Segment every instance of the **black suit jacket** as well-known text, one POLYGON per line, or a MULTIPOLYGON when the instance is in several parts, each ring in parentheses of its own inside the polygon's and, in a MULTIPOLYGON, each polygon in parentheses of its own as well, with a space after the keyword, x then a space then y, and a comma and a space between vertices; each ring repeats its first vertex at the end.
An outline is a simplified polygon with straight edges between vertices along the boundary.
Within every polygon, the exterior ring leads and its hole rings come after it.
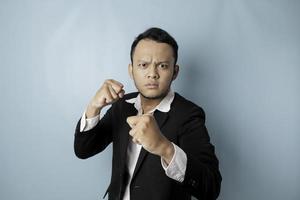
MULTIPOLYGON (((172 142, 179 146, 187 154, 187 164, 184 181, 180 183, 168 177, 161 165, 160 157, 152 154, 142 148, 134 172, 130 186, 130 194, 131 200, 190 200, 192 196, 202 200, 212 200, 217 198, 220 192, 221 178, 218 165, 218 161, 214 152, 214 146, 210 143, 210 139, 205 124, 205 112, 198 106, 176 93, 169 112, 165 113, 158 111, 154 111, 154 116, 163 134, 172 142)), ((130 138, 129 132, 130 128, 126 121, 127 117, 136 115, 137 111, 132 104, 126 102, 125 100, 136 97, 138 93, 132 93, 126 95, 111 106, 104 116, 94 128, 84 133, 80 132, 80 120, 76 128, 74 146, 75 154, 80 158, 84 159, 92 156, 102 151, 112 142, 113 147, 112 168, 112 173, 110 185, 108 189, 109 200, 121 200, 125 190, 128 179, 126 167, 126 159, 127 145, 130 138)))

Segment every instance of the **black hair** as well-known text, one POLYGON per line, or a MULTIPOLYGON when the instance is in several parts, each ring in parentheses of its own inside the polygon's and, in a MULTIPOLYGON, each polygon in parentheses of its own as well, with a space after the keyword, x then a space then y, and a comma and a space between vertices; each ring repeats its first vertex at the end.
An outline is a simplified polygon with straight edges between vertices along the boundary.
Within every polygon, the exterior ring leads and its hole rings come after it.
POLYGON ((172 47, 175 61, 174 64, 178 63, 177 62, 178 54, 178 46, 176 40, 167 32, 166 31, 156 27, 153 27, 146 30, 146 31, 138 35, 133 42, 131 46, 130 56, 132 64, 133 62, 133 56, 135 48, 139 42, 140 41, 144 39, 148 39, 152 40, 156 42, 162 43, 166 43, 170 45, 172 47))

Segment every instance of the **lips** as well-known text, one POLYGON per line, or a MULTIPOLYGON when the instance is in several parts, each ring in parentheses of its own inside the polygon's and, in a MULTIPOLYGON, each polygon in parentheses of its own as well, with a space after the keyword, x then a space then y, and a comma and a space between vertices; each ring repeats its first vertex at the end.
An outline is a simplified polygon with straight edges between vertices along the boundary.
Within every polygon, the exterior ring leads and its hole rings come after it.
POLYGON ((159 84, 157 83, 147 83, 145 86, 150 89, 154 89, 159 87, 159 84))

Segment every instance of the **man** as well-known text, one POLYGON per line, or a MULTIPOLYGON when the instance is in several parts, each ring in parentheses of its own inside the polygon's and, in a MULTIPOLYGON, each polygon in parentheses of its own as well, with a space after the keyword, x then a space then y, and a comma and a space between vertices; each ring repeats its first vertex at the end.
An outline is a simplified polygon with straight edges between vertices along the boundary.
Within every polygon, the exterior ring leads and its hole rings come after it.
POLYGON ((131 49, 131 62, 128 67, 129 75, 133 80, 138 92, 124 95, 125 91, 123 85, 117 81, 112 79, 106 80, 91 100, 77 125, 74 144, 75 154, 80 158, 85 159, 103 151, 111 142, 113 146, 112 173, 110 185, 107 191, 111 200, 190 200, 192 196, 202 200, 209 200, 216 199, 220 193, 221 178, 217 159, 214 152, 214 147, 210 142, 209 136, 205 126, 205 114, 201 108, 171 90, 171 85, 179 73, 179 67, 176 63, 178 48, 176 41, 164 30, 157 28, 150 28, 138 36, 133 43, 131 49), (112 105, 110 109, 102 116, 101 110, 107 105, 112 105))

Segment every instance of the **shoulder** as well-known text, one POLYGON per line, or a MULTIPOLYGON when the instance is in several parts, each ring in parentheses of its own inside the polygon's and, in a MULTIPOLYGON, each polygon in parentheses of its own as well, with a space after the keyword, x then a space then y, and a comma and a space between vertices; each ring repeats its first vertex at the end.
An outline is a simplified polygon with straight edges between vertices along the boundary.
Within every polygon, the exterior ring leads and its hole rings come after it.
POLYGON ((195 116, 195 115, 204 119, 205 119, 205 112, 202 107, 189 100, 177 93, 175 93, 175 96, 173 101, 171 105, 171 109, 170 111, 175 114, 183 117, 187 117, 190 118, 191 116, 195 116))

